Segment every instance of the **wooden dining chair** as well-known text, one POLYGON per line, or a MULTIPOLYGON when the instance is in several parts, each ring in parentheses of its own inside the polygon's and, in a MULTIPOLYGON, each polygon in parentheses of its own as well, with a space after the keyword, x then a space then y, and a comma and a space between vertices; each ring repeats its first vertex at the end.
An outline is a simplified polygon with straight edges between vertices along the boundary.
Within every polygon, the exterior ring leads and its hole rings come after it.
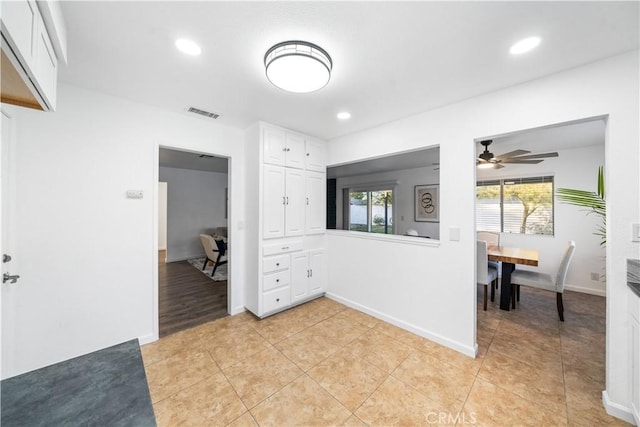
POLYGON ((495 293, 494 283, 497 284, 498 272, 494 267, 489 267, 488 260, 487 241, 477 240, 477 284, 484 286, 484 311, 487 311, 487 289, 490 284, 491 286, 491 301, 494 301, 495 293))
POLYGON ((575 242, 570 240, 561 260, 559 268, 555 278, 548 274, 535 271, 525 270, 516 270, 511 273, 512 295, 512 307, 515 303, 515 286, 527 286, 545 290, 551 291, 556 293, 557 309, 560 320, 564 322, 564 310, 562 297, 564 289, 568 268, 575 250, 575 242))

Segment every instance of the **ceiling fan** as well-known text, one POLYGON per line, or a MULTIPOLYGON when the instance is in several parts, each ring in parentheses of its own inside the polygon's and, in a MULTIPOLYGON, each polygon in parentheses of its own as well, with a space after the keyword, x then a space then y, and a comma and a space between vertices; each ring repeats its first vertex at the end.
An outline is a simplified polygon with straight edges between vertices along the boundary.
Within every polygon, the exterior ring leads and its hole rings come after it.
POLYGON ((492 168, 496 169, 505 167, 502 164, 537 164, 542 162, 544 158, 558 157, 558 152, 553 152, 537 154, 529 154, 532 152, 525 150, 517 150, 496 156, 488 150, 489 145, 494 141, 491 140, 487 140, 479 142, 484 148, 484 152, 479 155, 476 163, 479 168, 492 168))

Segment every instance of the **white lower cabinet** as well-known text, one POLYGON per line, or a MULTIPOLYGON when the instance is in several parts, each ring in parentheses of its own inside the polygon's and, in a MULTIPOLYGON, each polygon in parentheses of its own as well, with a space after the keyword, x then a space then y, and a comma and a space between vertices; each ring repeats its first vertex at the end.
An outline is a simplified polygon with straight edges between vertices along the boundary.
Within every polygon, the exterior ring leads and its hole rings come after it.
POLYGON ((291 305, 291 291, 289 286, 275 289, 274 290, 263 293, 263 301, 264 313, 268 314, 285 308, 291 305))
POLYGON ((640 426, 640 321, 632 316, 630 320, 631 328, 631 370, 632 392, 631 407, 636 424, 640 426))
POLYGON ((292 303, 321 293, 324 289, 323 282, 324 254, 324 250, 312 250, 299 253, 292 254, 291 265, 291 283, 292 303))

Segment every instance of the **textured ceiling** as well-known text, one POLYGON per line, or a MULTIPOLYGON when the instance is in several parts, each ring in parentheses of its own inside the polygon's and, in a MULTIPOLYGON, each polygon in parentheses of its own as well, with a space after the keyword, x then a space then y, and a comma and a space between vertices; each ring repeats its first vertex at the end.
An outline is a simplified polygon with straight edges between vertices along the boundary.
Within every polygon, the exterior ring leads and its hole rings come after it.
POLYGON ((638 2, 211 2, 131 2, 69 1, 62 4, 68 35, 69 65, 61 67, 61 81, 178 112, 191 105, 221 114, 216 123, 243 128, 260 119, 326 139, 348 134, 430 109, 639 48, 638 2), (313 42, 328 50, 334 61, 333 77, 326 88, 311 94, 290 94, 273 87, 264 76, 263 55, 271 45, 291 38, 313 42), (533 33, 544 39, 537 50, 518 57, 507 54, 510 44, 533 33), (174 49, 175 38, 190 37, 202 45, 202 56, 188 57, 174 49), (348 109, 353 117, 344 123, 336 119, 336 112, 348 109))

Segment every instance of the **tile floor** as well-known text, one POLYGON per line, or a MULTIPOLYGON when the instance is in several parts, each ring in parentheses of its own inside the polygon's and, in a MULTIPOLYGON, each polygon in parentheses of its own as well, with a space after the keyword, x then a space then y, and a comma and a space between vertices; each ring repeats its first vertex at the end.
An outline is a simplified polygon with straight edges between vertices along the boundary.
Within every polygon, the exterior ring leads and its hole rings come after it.
POLYGON ((261 321, 247 313, 214 321, 167 337, 141 348, 158 425, 214 426, 367 425, 381 426, 402 425, 565 426, 628 425, 607 415, 602 408, 601 393, 604 388, 605 298, 569 292, 565 294, 565 323, 557 321, 554 294, 523 288, 519 309, 508 312, 499 311, 497 300, 486 313, 482 309, 480 289, 478 295, 478 328, 479 358, 473 359, 323 297, 261 321))

